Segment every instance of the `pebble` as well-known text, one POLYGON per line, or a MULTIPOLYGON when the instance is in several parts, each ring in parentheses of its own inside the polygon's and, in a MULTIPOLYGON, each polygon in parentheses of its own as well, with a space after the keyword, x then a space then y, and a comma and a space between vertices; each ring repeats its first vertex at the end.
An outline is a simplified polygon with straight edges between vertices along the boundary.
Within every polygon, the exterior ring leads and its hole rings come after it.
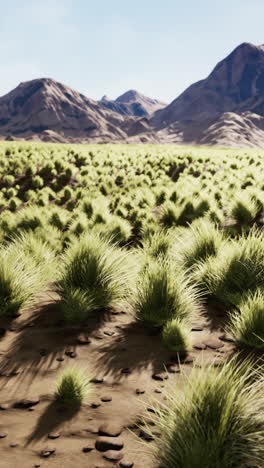
POLYGON ((156 373, 152 375, 152 378, 157 381, 163 381, 168 379, 168 375, 165 373, 156 373))
POLYGON ((111 402, 112 401, 112 397, 108 395, 104 395, 106 396, 101 397, 101 401, 104 402, 111 402))
POLYGON ((98 432, 100 436, 117 437, 120 435, 123 429, 119 424, 115 423, 104 423, 99 427, 99 431, 98 432))
POLYGON ((56 453, 56 449, 45 449, 40 452, 40 456, 43 458, 47 458, 56 453))
POLYGON ((217 339, 210 339, 205 342, 205 343, 208 348, 213 349, 219 349, 223 347, 224 345, 224 343, 217 339))
POLYGON ((145 390, 142 388, 137 388, 135 392, 137 395, 140 395, 145 393, 145 390))
POLYGON ((133 468, 134 464, 134 463, 130 461, 126 461, 124 460, 120 462, 119 467, 122 468, 133 468))
POLYGON ((97 402, 92 402, 91 404, 91 408, 95 409, 101 406, 101 403, 97 402))
POLYGON ((104 378, 102 377, 95 377, 90 380, 91 383, 100 384, 104 383, 104 378))
POLYGON ((59 362, 63 362, 64 360, 64 358, 63 357, 59 357, 55 359, 59 362))
POLYGON ((110 450, 106 452, 105 452, 103 456, 104 459, 115 462, 120 460, 122 459, 124 455, 121 453, 116 451, 110 450))
POLYGON ((5 410, 9 409, 9 405, 5 404, 1 404, 0 406, 0 410, 5 411, 5 410))
POLYGON ((54 440, 54 439, 58 439, 60 437, 60 433, 49 433, 48 436, 48 438, 54 440))
POLYGON ((85 335, 79 335, 77 339, 77 343, 80 345, 87 345, 91 343, 91 342, 90 338, 85 335))
POLYGON ((6 437, 7 437, 7 433, 1 432, 0 435, 0 439, 2 439, 6 437))
POLYGON ((19 400, 13 404, 14 408, 19 409, 28 409, 35 405, 39 404, 40 400, 38 399, 21 399, 23 400, 19 400))
POLYGON ((114 438, 100 437, 96 439, 95 447, 98 451, 105 452, 109 450, 113 450, 117 451, 121 450, 124 446, 123 440, 119 438, 114 438))
POLYGON ((193 346, 193 347, 198 350, 205 350, 206 348, 207 347, 205 343, 198 343, 193 346))
POLYGON ((192 328, 191 331, 200 332, 198 331, 203 331, 203 328, 198 326, 196 326, 192 328))
POLYGON ((95 449, 92 447, 83 447, 82 452, 84 453, 88 453, 92 451, 93 450, 95 449))

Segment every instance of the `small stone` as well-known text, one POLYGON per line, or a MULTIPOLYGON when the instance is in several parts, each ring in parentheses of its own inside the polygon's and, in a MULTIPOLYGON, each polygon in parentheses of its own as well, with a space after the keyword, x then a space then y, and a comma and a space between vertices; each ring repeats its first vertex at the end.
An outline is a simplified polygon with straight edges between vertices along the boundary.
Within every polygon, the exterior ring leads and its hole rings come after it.
POLYGON ((54 454, 55 454, 56 450, 57 449, 45 449, 41 451, 40 456, 43 458, 47 458, 54 454))
POLYGON ((99 430, 98 432, 100 436, 117 437, 121 434, 123 428, 119 424, 111 423, 104 423, 106 424, 102 424, 99 428, 99 430))
POLYGON ((60 437, 60 433, 49 433, 48 436, 48 438, 54 440, 59 438, 60 437))
POLYGON ((95 409, 101 406, 101 403, 97 402, 92 402, 91 404, 91 408, 95 409))
POLYGON ((226 342, 234 343, 232 342, 234 342, 234 339, 233 338, 226 335, 221 335, 219 338, 219 340, 226 342))
POLYGON ((158 394, 161 394, 163 392, 159 389, 155 389, 154 392, 158 394))
POLYGON ((208 348, 213 349, 219 349, 223 347, 224 345, 224 343, 217 339, 210 339, 205 342, 205 343, 208 348))
POLYGON ((5 404, 1 404, 0 406, 0 410, 5 411, 5 410, 9 409, 9 405, 5 404))
POLYGON ((10 446, 11 448, 15 448, 19 445, 16 443, 11 443, 10 446))
POLYGON ((17 409, 28 409, 35 405, 39 404, 40 400, 38 399, 23 399, 18 401, 12 406, 17 409))
POLYGON ((165 373, 156 373, 152 375, 152 378, 157 381, 163 381, 168 379, 168 375, 165 373))
POLYGON ((135 392, 136 392, 137 395, 140 395, 145 393, 145 390, 142 388, 137 388, 135 392))
POLYGON ((117 451, 121 450, 124 446, 123 440, 119 438, 114 438, 100 437, 96 440, 95 447, 98 451, 105 452, 109 450, 113 450, 117 451))
POLYGON ((119 467, 122 468, 133 468, 134 464, 133 462, 124 460, 120 462, 119 467))
POLYGON ((131 369, 129 368, 123 368, 121 371, 122 374, 131 374, 131 369))
POLYGON ((84 453, 88 453, 92 451, 93 450, 95 449, 92 447, 83 447, 82 452, 84 453))
POLYGON ((206 348, 207 347, 205 343, 198 343, 193 346, 193 347, 198 350, 205 350, 206 348))
POLYGON ((91 343, 91 342, 90 338, 85 335, 79 335, 77 339, 77 343, 80 345, 87 345, 91 343))
POLYGON ((59 362, 63 362, 64 360, 64 358, 63 357, 59 357, 55 359, 59 362))
POLYGON ((203 331, 203 328, 198 326, 196 326, 192 328, 191 331, 200 332, 198 331, 203 331))
POLYGON ((121 453, 116 451, 110 450, 106 452, 105 452, 103 456, 104 459, 115 462, 120 460, 122 459, 124 455, 121 453))
POLYGON ((104 378, 102 377, 95 377, 89 381, 92 383, 97 384, 102 384, 104 382, 104 378))
POLYGON ((107 331, 103 331, 103 334, 107 336, 113 336, 114 334, 114 332, 106 330, 107 331))
POLYGON ((0 439, 7 437, 7 433, 1 432, 0 435, 0 439))
POLYGON ((40 468, 42 466, 40 464, 36 464, 35 463, 34 468, 40 468))
POLYGON ((108 395, 104 395, 106 396, 101 397, 101 401, 104 402, 111 402, 112 401, 112 397, 108 395))
POLYGON ((169 373, 180 373, 180 368, 177 366, 173 365, 169 365, 167 369, 169 373))

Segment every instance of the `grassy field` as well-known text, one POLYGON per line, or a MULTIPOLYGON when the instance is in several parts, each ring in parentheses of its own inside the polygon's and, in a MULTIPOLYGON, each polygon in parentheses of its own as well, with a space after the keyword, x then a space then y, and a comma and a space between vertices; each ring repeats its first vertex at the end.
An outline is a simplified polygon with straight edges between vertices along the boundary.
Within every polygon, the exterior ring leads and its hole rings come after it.
MULTIPOLYGON (((30 441, 41 443, 55 426, 65 435, 65 422, 83 416, 100 392, 104 377, 111 374, 117 380, 118 361, 130 364, 118 367, 123 377, 116 398, 134 405, 135 394, 141 403, 121 424, 128 429, 125 458, 121 449, 108 446, 117 458, 103 455, 106 466, 176 468, 262 468, 264 458, 264 396, 263 361, 264 337, 264 151, 144 145, 68 145, 2 142, 0 146, 0 305, 2 365, 2 399, 13 405, 13 399, 31 392, 32 374, 37 381, 33 386, 41 400, 47 400, 33 425, 42 420, 42 436, 37 438, 33 429, 30 441), (66 359, 58 360, 67 343, 92 349, 102 323, 116 328, 105 335, 104 339, 116 339, 100 348, 95 346, 93 359, 82 354, 79 363, 76 349, 66 350, 68 357, 77 359, 74 366, 66 359), (54 330, 46 326, 38 329, 38 339, 44 343, 41 362, 32 357, 32 336, 25 336, 24 329, 43 327, 42 318, 59 322, 58 342, 51 337, 54 330), (145 392, 135 387, 130 397, 127 386, 138 383, 144 370, 144 386, 157 394, 154 399, 140 398, 145 392), (70 414, 51 427, 45 419, 45 414, 55 414, 60 407, 70 414), (103 350, 105 361, 116 366, 107 370, 98 357, 103 350), (129 356, 124 360, 118 343, 128 347, 129 356), (27 361, 22 372, 18 353, 24 353, 27 361), (10 361, 15 370, 19 360, 20 374, 10 375, 10 361), (19 331, 15 339, 8 336, 17 323, 19 331), (56 356, 58 366, 52 367, 51 352, 56 356), (42 378, 47 380, 44 393, 40 390, 42 378), (98 374, 103 375, 101 384, 94 376, 98 374), (50 318, 48 308, 56 310, 50 318), (172 363, 174 358, 174 371, 168 371, 172 363), (123 333, 122 337, 115 335, 118 329, 123 333), (151 387, 154 380, 159 387, 151 387)), ((37 444, 38 455, 49 460, 49 467, 71 467, 84 460, 75 454, 76 446, 71 442, 67 460, 63 458, 64 444, 60 449, 44 456, 37 444)), ((106 434, 101 430, 93 433, 99 435, 85 459, 85 467, 99 466, 101 453, 109 452, 100 448, 100 437, 106 434)), ((12 466, 24 457, 22 468, 35 460, 31 452, 15 452, 6 447, 4 467, 12 466)), ((99 420, 116 419, 117 404, 109 414, 101 408, 99 420)), ((28 434, 21 431, 20 446, 27 447, 28 434)), ((10 419, 11 428, 16 422, 16 412, 10 419)), ((8 414, 3 424, 9 425, 8 414)))

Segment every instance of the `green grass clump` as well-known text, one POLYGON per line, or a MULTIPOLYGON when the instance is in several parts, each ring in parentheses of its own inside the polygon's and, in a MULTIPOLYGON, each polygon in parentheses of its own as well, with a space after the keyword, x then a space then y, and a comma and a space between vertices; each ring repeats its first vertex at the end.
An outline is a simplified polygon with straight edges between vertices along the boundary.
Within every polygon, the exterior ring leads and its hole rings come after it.
POLYGON ((200 283, 200 286, 207 294, 215 296, 229 304, 239 305, 241 301, 241 297, 264 286, 264 237, 262 231, 252 230, 248 236, 242 236, 237 240, 233 240, 222 246, 217 257, 208 257, 205 262, 200 262, 194 274, 194 279, 200 283))
POLYGON ((170 350, 174 352, 186 352, 191 349, 190 334, 190 328, 186 322, 178 319, 174 319, 167 322, 164 327, 162 333, 162 340, 165 346, 170 350))
POLYGON ((257 349, 264 349, 264 297, 263 292, 257 291, 256 293, 244 299, 240 305, 240 313, 232 313, 229 328, 229 330, 238 344, 257 349))
POLYGON ((243 192, 235 199, 233 206, 232 207, 231 213, 233 217, 237 222, 237 223, 244 224, 248 224, 253 222, 256 217, 259 210, 258 204, 257 203, 254 199, 250 198, 248 194, 243 192))
POLYGON ((141 273, 139 277, 137 286, 133 300, 133 307, 136 319, 141 321, 148 322, 154 325, 162 325, 168 321, 177 318, 182 319, 189 318, 194 313, 200 311, 201 306, 199 302, 199 297, 195 288, 191 286, 182 272, 177 273, 175 267, 171 262, 164 260, 157 261, 150 259, 141 273))
POLYGON ((192 224, 175 244, 175 251, 176 257, 182 266, 188 269, 195 266, 200 261, 206 260, 208 257, 216 255, 224 239, 222 233, 207 219, 202 219, 195 220, 192 224))
POLYGON ((258 467, 262 466, 264 457, 264 383, 263 374, 256 379, 249 362, 239 363, 232 359, 218 371, 213 365, 200 370, 194 369, 189 377, 182 393, 174 392, 168 394, 166 402, 161 409, 156 409, 154 414, 155 430, 160 436, 152 435, 156 440, 154 452, 156 468, 239 468, 258 467))
POLYGON ((130 289, 135 276, 136 268, 133 256, 130 252, 116 246, 110 241, 94 233, 89 233, 72 242, 65 255, 60 279, 57 283, 56 288, 62 299, 62 309, 65 319, 71 322, 78 322, 81 316, 84 319, 88 317, 91 311, 96 310, 103 309, 117 305, 123 304, 130 294, 130 289))
POLYGON ((86 401, 92 390, 92 386, 89 379, 86 374, 82 371, 78 369, 74 368, 70 368, 65 370, 58 380, 56 385, 55 396, 55 400, 60 403, 68 407, 79 407, 86 401))

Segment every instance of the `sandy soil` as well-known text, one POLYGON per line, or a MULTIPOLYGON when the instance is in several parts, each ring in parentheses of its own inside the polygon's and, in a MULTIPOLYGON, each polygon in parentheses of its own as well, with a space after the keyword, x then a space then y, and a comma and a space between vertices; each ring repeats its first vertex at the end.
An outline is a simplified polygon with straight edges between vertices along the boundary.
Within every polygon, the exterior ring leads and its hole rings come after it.
POLYGON ((29 468, 33 467, 64 468, 101 468, 113 466, 143 468, 153 468, 154 464, 149 453, 152 441, 142 444, 142 439, 135 436, 140 434, 140 428, 134 424, 153 399, 163 401, 166 386, 170 386, 177 381, 180 385, 184 378, 184 374, 188 374, 194 364, 221 362, 233 349, 233 343, 218 340, 223 333, 222 325, 224 318, 224 311, 211 306, 205 315, 194 320, 193 327, 201 330, 191 331, 194 349, 179 369, 175 355, 163 347, 161 340, 154 332, 133 321, 129 315, 123 311, 110 311, 104 315, 96 314, 81 329, 65 327, 59 319, 58 308, 52 301, 51 297, 40 300, 39 309, 25 313, 11 322, 1 319, 0 324, 1 329, 0 348, 0 447, 1 453, 0 468, 29 468), (93 378, 103 379, 101 383, 94 383, 94 391, 90 400, 77 412, 63 408, 53 401, 53 393, 56 379, 62 370, 73 365, 87 369, 93 378), (110 452, 124 457, 120 461, 108 461, 103 457, 110 455, 95 448, 96 442, 100 436, 100 427, 106 423, 114 427, 116 433, 121 432, 119 437, 107 437, 107 441, 123 445, 123 449, 110 452), (14 408, 20 399, 37 399, 38 403, 26 409, 14 408), (79 344, 79 338, 84 336, 89 337, 91 343, 79 344), (56 451, 45 459, 41 455, 41 451, 56 451), (152 378, 156 373, 161 380, 152 378))

